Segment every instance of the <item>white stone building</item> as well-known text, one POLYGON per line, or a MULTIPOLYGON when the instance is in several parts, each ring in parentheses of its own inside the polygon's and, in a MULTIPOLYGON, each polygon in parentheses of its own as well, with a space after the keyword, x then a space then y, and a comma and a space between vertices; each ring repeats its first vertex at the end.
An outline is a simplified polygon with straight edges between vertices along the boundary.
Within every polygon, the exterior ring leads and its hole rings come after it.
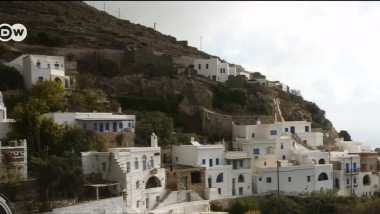
POLYGON ((332 189, 332 166, 329 162, 329 157, 328 153, 310 149, 310 145, 316 146, 323 144, 323 137, 322 133, 315 133, 311 132, 311 126, 310 122, 302 121, 297 121, 277 122, 273 124, 262 124, 258 121, 257 125, 233 125, 233 136, 234 140, 233 144, 234 150, 247 152, 248 156, 251 157, 253 192, 257 194, 277 194, 278 188, 281 194, 295 195, 304 192, 318 191, 323 190, 332 189))
POLYGON ((8 119, 7 116, 7 109, 4 104, 3 99, 3 97, 1 91, 0 92, 0 139, 2 138, 6 138, 8 133, 11 131, 11 123, 16 122, 12 119, 8 119))
POLYGON ((10 153, 8 154, 12 155, 13 161, 11 164, 14 166, 14 170, 19 173, 24 180, 28 177, 27 170, 27 143, 25 139, 23 140, 19 140, 11 141, 9 142, 9 146, 2 146, 1 141, 0 142, 0 166, 2 166, 5 153, 10 153))
POLYGON ((27 55, 23 55, 10 62, 6 64, 14 67, 23 75, 24 83, 26 89, 31 89, 32 85, 46 80, 50 80, 62 83, 65 89, 70 88, 70 77, 65 75, 65 62, 63 56, 53 56, 39 55, 29 54, 27 55))
POLYGON ((237 75, 237 71, 235 67, 230 67, 228 63, 226 62, 222 62, 217 58, 213 58, 211 59, 198 59, 194 60, 194 69, 196 70, 198 74, 202 75, 212 80, 220 82, 224 82, 228 80, 228 76, 231 75, 237 75))
MULTIPOLYGON (((114 148, 110 148, 108 152, 82 152, 82 163, 84 174, 101 173, 104 180, 115 181, 120 182, 120 188, 126 190, 126 206, 131 212, 140 213, 144 213, 148 210, 152 209, 161 199, 165 193, 165 169, 161 167, 161 161, 160 156, 161 150, 157 143, 157 138, 153 133, 151 140, 151 147, 136 147, 114 148)), ((120 189, 114 191, 121 191, 120 189)))
MULTIPOLYGON (((379 186, 379 178, 377 169, 363 168, 360 167, 363 166, 363 162, 361 165, 361 155, 357 154, 351 154, 346 151, 342 152, 331 152, 331 161, 333 164, 334 189, 337 189, 339 195, 348 196, 354 195, 359 196, 373 196, 374 192, 378 190, 379 186)), ((377 154, 375 154, 375 158, 377 158, 377 154)))
POLYGON ((172 145, 172 163, 176 164, 192 166, 202 166, 206 167, 205 174, 205 183, 207 188, 205 194, 207 199, 213 199, 238 195, 252 195, 252 190, 250 160, 246 152, 238 152, 240 151, 231 152, 225 151, 224 145, 202 145, 192 140, 192 145, 172 145))
POLYGON ((71 126, 99 132, 134 132, 135 124, 135 115, 114 114, 110 113, 95 113, 86 112, 88 113, 76 112, 77 113, 71 112, 56 112, 52 113, 47 113, 42 116, 52 119, 55 122, 61 125, 66 123, 67 125, 71 126))

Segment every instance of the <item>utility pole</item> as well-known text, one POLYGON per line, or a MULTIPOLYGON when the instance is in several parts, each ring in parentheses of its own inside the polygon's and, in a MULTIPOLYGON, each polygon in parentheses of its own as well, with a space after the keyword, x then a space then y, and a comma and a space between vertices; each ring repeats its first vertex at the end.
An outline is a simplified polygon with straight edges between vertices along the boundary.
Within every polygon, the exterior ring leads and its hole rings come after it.
MULTIPOLYGON (((156 34, 154 31, 154 48, 156 48, 156 34)), ((154 29, 156 32, 156 23, 154 23, 154 29)))
POLYGON ((280 187, 279 182, 280 184, 279 179, 279 168, 281 163, 279 163, 281 162, 277 160, 277 188, 278 186, 277 191, 277 195, 279 198, 280 191, 280 187))
POLYGON ((202 36, 200 36, 200 51, 202 51, 202 36))

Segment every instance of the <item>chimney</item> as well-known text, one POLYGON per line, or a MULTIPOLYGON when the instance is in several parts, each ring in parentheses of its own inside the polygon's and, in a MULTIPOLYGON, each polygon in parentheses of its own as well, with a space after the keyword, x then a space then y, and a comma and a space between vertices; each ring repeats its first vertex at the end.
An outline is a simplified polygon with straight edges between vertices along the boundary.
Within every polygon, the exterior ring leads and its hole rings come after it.
POLYGON ((157 136, 153 133, 152 132, 151 139, 151 147, 158 147, 157 136))
POLYGON ((121 114, 122 112, 121 111, 121 107, 118 107, 118 113, 121 114))
POLYGON ((256 123, 256 125, 261 125, 261 121, 260 118, 257 118, 256 123))
POLYGON ((276 111, 274 116, 275 118, 275 123, 277 123, 277 112, 276 111))
POLYGON ((191 142, 194 142, 194 137, 191 137, 191 142))

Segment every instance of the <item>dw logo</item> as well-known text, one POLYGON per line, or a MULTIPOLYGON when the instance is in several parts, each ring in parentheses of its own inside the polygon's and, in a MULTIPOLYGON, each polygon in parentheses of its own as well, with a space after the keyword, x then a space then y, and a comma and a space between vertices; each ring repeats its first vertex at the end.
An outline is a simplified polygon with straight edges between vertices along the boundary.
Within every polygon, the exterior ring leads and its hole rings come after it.
POLYGON ((15 24, 11 26, 12 25, 6 24, 0 24, 0 41, 6 42, 12 39, 12 40, 17 42, 21 41, 25 39, 27 35, 27 30, 24 25, 20 24, 15 24))

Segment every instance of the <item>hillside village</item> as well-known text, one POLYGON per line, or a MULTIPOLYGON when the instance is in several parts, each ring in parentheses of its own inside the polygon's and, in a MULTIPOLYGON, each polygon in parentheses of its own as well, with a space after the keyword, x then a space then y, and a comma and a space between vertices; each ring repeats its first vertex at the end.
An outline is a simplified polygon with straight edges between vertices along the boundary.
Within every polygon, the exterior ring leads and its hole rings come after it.
MULTIPOLYGON (((370 201, 379 193, 379 173, 380 165, 378 153, 362 143, 339 135, 324 116, 324 112, 313 103, 303 100, 300 92, 281 82, 268 80, 259 72, 250 72, 239 66, 188 47, 185 41, 170 43, 162 42, 161 46, 151 50, 148 40, 143 44, 136 41, 123 44, 123 50, 100 49, 89 53, 72 34, 73 40, 70 47, 45 47, 41 44, 19 43, 2 44, 0 51, 1 69, 13 72, 14 78, 18 80, 17 86, 4 87, 0 93, 0 197, 4 198, 0 205, 18 213, 235 213, 232 209, 239 201, 247 198, 265 204, 267 208, 248 208, 244 211, 271 213, 276 207, 262 201, 280 196, 307 198, 319 194, 333 194, 337 197, 356 198, 370 201)), ((108 48, 122 43, 119 37, 126 32, 118 31, 117 40, 109 39, 110 44, 94 42, 88 35, 80 38, 90 47, 98 45, 108 48)), ((336 202, 332 208, 343 212, 345 202, 336 202)), ((103 19, 112 19, 102 13, 103 19)), ((83 12, 86 7, 78 3, 83 12)), ((62 25, 68 21, 58 20, 62 25)), ((288 203, 280 201, 281 207, 288 203)))

